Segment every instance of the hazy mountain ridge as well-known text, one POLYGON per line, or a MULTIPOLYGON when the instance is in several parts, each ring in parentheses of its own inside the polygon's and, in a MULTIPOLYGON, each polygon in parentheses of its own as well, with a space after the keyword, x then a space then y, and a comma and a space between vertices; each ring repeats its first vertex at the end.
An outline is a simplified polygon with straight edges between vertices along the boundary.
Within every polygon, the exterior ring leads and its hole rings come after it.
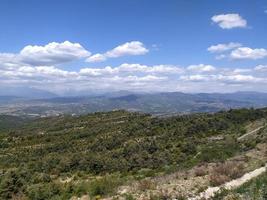
POLYGON ((38 89, 31 87, 9 87, 1 88, 0 86, 0 98, 1 100, 3 96, 7 96, 17 98, 33 99, 48 98, 53 98, 59 95, 57 95, 51 92, 44 90, 38 89))
POLYGON ((124 109, 130 111, 136 111, 158 115, 163 115, 203 112, 216 112, 222 110, 227 110, 231 108, 246 108, 253 107, 257 108, 267 106, 267 93, 246 92, 226 93, 203 93, 193 94, 178 92, 154 93, 133 93, 125 91, 121 91, 113 93, 106 93, 101 95, 91 96, 62 97, 58 96, 50 98, 31 98, 33 99, 25 98, 0 96, 0 112, 4 114, 26 115, 30 114, 35 115, 42 115, 46 116, 62 114, 83 114, 101 111, 110 111, 116 109, 124 109))

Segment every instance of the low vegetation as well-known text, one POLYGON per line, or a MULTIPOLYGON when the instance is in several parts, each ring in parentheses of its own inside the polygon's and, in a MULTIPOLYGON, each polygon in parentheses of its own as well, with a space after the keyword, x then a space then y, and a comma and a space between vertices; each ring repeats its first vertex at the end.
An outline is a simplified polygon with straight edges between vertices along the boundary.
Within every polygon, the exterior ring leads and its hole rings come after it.
POLYGON ((235 162, 224 162, 226 163, 221 163, 219 164, 215 167, 214 168, 210 176, 210 181, 212 186, 218 186, 223 184, 224 183, 237 178, 241 177, 244 173, 244 166, 235 162))
MULTIPOLYGON (((130 180, 138 180, 141 190, 153 189, 154 184, 144 178, 169 173, 182 169, 188 169, 201 163, 216 162, 223 162, 229 158, 252 148, 251 145, 246 145, 237 141, 238 137, 246 132, 245 125, 250 122, 267 117, 267 112, 263 109, 240 109, 212 114, 198 114, 161 118, 157 118, 147 114, 133 113, 122 111, 116 111, 105 113, 96 113, 77 117, 63 116, 40 119, 30 122, 17 129, 3 131, 0 135, 0 199, 20 198, 25 199, 65 199, 86 194, 92 197, 99 198, 105 196, 112 195, 120 185, 130 180)), ((214 175, 211 179, 212 184, 217 185, 229 179, 218 177, 222 173, 230 179, 240 175, 237 168, 227 163, 214 169, 214 175)), ((196 175, 201 176, 207 172, 199 169, 196 175)), ((131 195, 126 198, 131 199, 131 195)))
POLYGON ((233 199, 239 200, 248 199, 263 200, 267 199, 267 172, 259 177, 250 181, 246 183, 240 187, 232 191, 225 190, 219 194, 218 194, 213 198, 214 200, 233 199))

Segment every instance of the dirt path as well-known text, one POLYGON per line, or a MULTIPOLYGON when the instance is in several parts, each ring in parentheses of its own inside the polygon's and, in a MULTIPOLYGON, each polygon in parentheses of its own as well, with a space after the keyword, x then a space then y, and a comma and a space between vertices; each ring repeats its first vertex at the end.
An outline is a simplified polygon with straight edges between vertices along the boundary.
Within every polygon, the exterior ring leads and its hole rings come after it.
POLYGON ((214 193, 220 192, 221 189, 225 189, 230 190, 238 187, 249 181, 254 178, 257 177, 263 173, 267 171, 267 163, 265 166, 257 169, 253 171, 247 173, 240 178, 230 181, 220 186, 216 187, 209 187, 208 189, 201 193, 197 197, 189 198, 189 200, 199 200, 205 198, 203 199, 208 199, 214 196, 216 194, 214 193))
POLYGON ((262 128, 266 127, 265 126, 261 126, 256 129, 245 134, 241 136, 237 139, 238 141, 241 140, 249 135, 253 134, 258 131, 262 128))

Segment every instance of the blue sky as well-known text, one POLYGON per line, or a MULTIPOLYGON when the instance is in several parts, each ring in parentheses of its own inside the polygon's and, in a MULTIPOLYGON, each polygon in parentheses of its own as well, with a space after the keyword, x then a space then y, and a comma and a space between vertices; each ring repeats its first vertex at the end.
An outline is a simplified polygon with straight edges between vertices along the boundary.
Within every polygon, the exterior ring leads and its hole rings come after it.
POLYGON ((0 5, 0 74, 0 81, 3 86, 10 85, 14 86, 24 84, 32 87, 45 88, 50 84, 49 90, 56 92, 67 90, 92 90, 97 86, 101 89, 119 89, 159 91, 163 90, 192 92, 217 91, 223 92, 241 90, 265 90, 261 85, 266 82, 267 48, 267 2, 263 0, 221 1, 205 0, 201 1, 177 0, 115 0, 111 1, 103 0, 84 1, 80 0, 73 1, 53 0, 40 1, 30 0, 21 1, 17 0, 1 0, 0 5), (170 67, 184 71, 179 74, 168 72, 167 76, 163 69, 155 71, 155 65, 164 68, 170 67), (100 54, 102 60, 97 62, 87 59, 96 54, 100 54), (21 50, 30 45, 45 48, 41 49, 32 48, 20 55, 21 50), (207 49, 222 43, 224 50, 220 49, 209 51, 207 49), (82 70, 87 68, 87 73, 73 75, 82 70), (127 70, 119 68, 124 64, 128 64, 127 70), (71 44, 80 44, 74 51, 71 44), (140 83, 147 78, 152 80, 148 83, 140 83), (149 69, 145 73, 141 68, 147 67, 149 69), (120 82, 125 83, 127 87, 121 87, 120 82), (54 42, 54 47, 45 46, 54 42), (108 72, 107 66, 111 67, 113 71, 108 72), (190 70, 190 66, 197 66, 194 70, 190 70), (209 84, 215 84, 214 88, 209 88, 209 84), (64 41, 68 41, 70 45, 65 46, 64 41), (158 77, 161 81, 153 83, 158 77), (262 72, 255 71, 256 66, 262 72), (136 64, 140 65, 137 71, 136 64), (53 47, 54 51, 48 49, 53 47), (58 71, 59 76, 55 78, 58 71), (108 84, 99 85, 104 82, 108 84), (116 47, 120 48, 112 51, 116 47), (41 62, 37 63, 38 58, 41 62))

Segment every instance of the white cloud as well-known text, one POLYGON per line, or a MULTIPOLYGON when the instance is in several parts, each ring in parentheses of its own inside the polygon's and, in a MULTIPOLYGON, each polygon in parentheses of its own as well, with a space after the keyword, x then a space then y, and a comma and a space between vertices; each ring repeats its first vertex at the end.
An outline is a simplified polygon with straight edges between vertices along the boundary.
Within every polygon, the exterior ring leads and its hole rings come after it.
POLYGON ((35 46, 29 45, 25 47, 20 51, 19 56, 20 60, 24 63, 30 64, 33 65, 50 65, 63 63, 87 57, 91 55, 91 53, 83 48, 79 43, 72 43, 68 41, 66 41, 62 43, 53 42, 48 44, 44 46, 35 46))
POLYGON ((107 66, 108 67, 100 68, 82 68, 79 73, 80 75, 87 76, 101 76, 109 74, 114 74, 116 70, 117 69, 115 69, 111 67, 107 66))
POLYGON ((254 59, 252 60, 261 59, 267 57, 267 50, 262 48, 258 49, 252 49, 248 47, 241 47, 232 51, 230 55, 230 58, 235 59, 254 59))
POLYGON ((109 50, 106 54, 107 57, 119 57, 129 55, 142 55, 148 53, 148 49, 146 49, 142 43, 138 41, 131 41, 133 42, 128 42, 119 46, 115 48, 110 51, 109 50))
POLYGON ((143 55, 149 52, 149 50, 145 47, 143 43, 138 41, 131 41, 118 46, 111 50, 103 54, 95 54, 90 57, 85 61, 90 62, 100 62, 104 61, 108 58, 114 58, 131 55, 143 55))
POLYGON ((197 65, 191 65, 186 68, 189 70, 201 72, 209 72, 214 71, 217 69, 211 65, 208 65, 201 64, 197 65))
POLYGON ((262 80, 259 78, 257 78, 251 75, 243 75, 239 74, 237 75, 223 76, 219 76, 218 79, 221 80, 226 81, 241 82, 257 82, 262 80))
POLYGON ((233 70, 233 73, 239 73, 237 74, 242 73, 247 73, 252 71, 252 69, 246 68, 237 68, 233 70))
POLYGON ((136 81, 140 82, 140 81, 144 82, 159 81, 167 79, 166 77, 155 76, 153 75, 148 75, 139 77, 137 76, 130 75, 128 76, 123 77, 117 76, 113 77, 112 80, 127 82, 136 82, 136 81))
POLYGON ((95 54, 86 59, 87 62, 102 62, 106 60, 108 58, 104 55, 100 54, 95 54))
POLYGON ((76 60, 87 57, 91 55, 91 53, 83 48, 79 43, 73 43, 66 41, 62 43, 53 42, 48 44, 44 46, 35 46, 29 45, 23 48, 20 52, 16 54, 4 53, 0 53, 0 65, 7 67, 14 67, 24 65, 36 66, 49 65, 54 65, 68 62, 76 60))
POLYGON ((125 63, 113 68, 109 66, 102 68, 84 68, 80 70, 80 74, 82 75, 99 76, 108 75, 127 74, 134 74, 138 73, 145 74, 180 74, 184 71, 181 67, 168 65, 160 65, 150 66, 138 64, 131 64, 125 63))
POLYGON ((210 19, 215 23, 216 23, 223 29, 241 28, 243 28, 247 27, 247 21, 244 19, 238 14, 233 13, 231 14, 225 14, 215 15, 210 19))
POLYGON ((173 65, 147 65, 135 63, 125 63, 117 66, 91 67, 86 67, 76 70, 65 70, 55 66, 50 65, 46 66, 35 66, 24 64, 12 63, 10 62, 15 55, 11 54, 0 54, 0 87, 4 87, 4 85, 13 86, 34 86, 38 88, 45 89, 58 93, 64 93, 64 91, 81 90, 102 90, 106 91, 115 90, 155 91, 170 91, 199 92, 220 92, 242 90, 261 90, 267 92, 267 88, 265 86, 267 82, 267 67, 264 65, 248 68, 237 68, 231 67, 225 68, 216 66, 200 64, 185 66, 184 67, 173 65))
POLYGON ((62 78, 77 77, 79 73, 75 72, 71 72, 59 69, 53 66, 40 66, 36 67, 24 66, 22 67, 20 67, 15 70, 10 71, 6 71, 6 75, 7 75, 10 77, 23 77, 38 78, 42 78, 49 79, 54 77, 55 78, 62 78))
MULTIPOLYGON (((197 91, 197 92, 222 91, 231 90, 233 84, 236 90, 254 89, 267 91, 266 85, 267 81, 267 65, 260 65, 249 68, 237 68, 231 67, 225 68, 202 64, 192 65, 182 67, 175 65, 147 65, 135 63, 124 63, 114 67, 110 66, 98 67, 84 67, 73 71, 61 69, 56 65, 62 63, 84 58, 88 58, 90 62, 97 61, 102 61, 109 58, 130 55, 141 55, 147 53, 148 51, 141 42, 136 41, 123 44, 103 54, 96 54, 90 57, 90 52, 86 50, 79 44, 66 41, 62 43, 57 43, 53 42, 43 46, 25 46, 18 54, 6 53, 0 53, 0 87, 4 87, 4 84, 25 85, 34 86, 56 92, 71 89, 89 89, 93 90, 100 89, 107 90, 118 89, 152 91, 174 91, 180 89, 186 92, 197 91)), ((267 49, 253 49, 246 47, 241 47, 241 44, 232 42, 227 44, 220 44, 212 46, 207 49, 211 52, 218 53, 221 58, 244 59, 258 59, 267 57, 267 49)))
POLYGON ((255 67, 254 70, 262 72, 267 72, 267 65, 259 65, 255 67))
POLYGON ((215 57, 216 60, 220 60, 226 58, 228 56, 224 54, 221 54, 216 56, 215 57))
POLYGON ((118 67, 118 70, 122 72, 134 72, 151 73, 171 73, 175 74, 178 73, 182 73, 183 71, 183 69, 181 67, 169 65, 160 65, 150 66, 138 64, 132 64, 124 63, 118 67))
POLYGON ((238 43, 231 42, 227 44, 219 44, 210 46, 207 50, 210 52, 215 53, 222 52, 237 48, 242 46, 242 44, 238 43))
POLYGON ((195 75, 191 75, 181 76, 181 80, 188 81, 194 81, 198 82, 201 81, 218 82, 218 81, 226 83, 234 83, 232 82, 239 83, 249 83, 266 82, 267 80, 263 78, 261 78, 255 77, 251 75, 244 75, 240 74, 234 75, 225 75, 219 74, 205 75, 197 74, 195 75))
POLYGON ((10 69, 14 67, 17 67, 18 66, 18 62, 16 58, 16 55, 15 54, 7 53, 0 53, 0 67, 5 68, 10 68, 10 69))
POLYGON ((205 81, 209 80, 209 76, 197 74, 195 75, 185 75, 180 77, 181 80, 186 81, 205 81))

